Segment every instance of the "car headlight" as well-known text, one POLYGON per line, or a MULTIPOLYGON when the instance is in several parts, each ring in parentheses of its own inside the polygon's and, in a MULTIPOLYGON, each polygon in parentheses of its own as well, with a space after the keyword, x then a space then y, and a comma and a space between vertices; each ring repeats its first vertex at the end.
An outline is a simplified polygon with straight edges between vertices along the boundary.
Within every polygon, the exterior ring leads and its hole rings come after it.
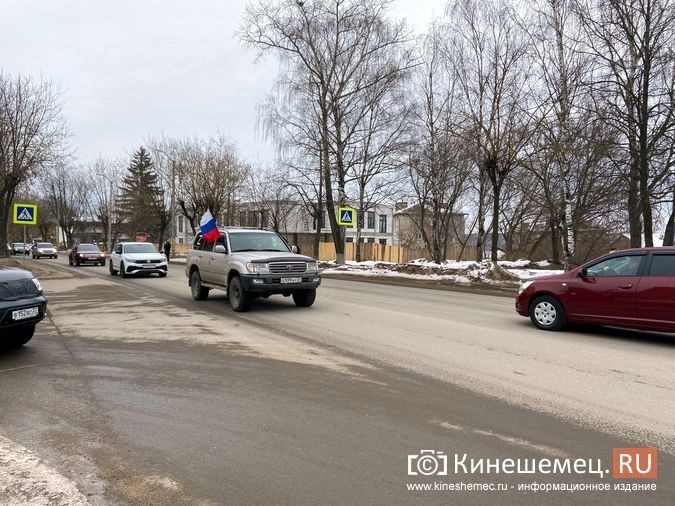
POLYGON ((534 281, 532 280, 529 280, 522 282, 520 286, 518 291, 518 295, 522 294, 534 281))
POLYGON ((312 262, 307 262, 307 271, 310 272, 318 272, 318 265, 316 261, 312 262))
POLYGON ((40 293, 41 291, 42 293, 43 289, 38 279, 36 278, 32 278, 32 281, 40 293))
POLYGON ((269 268, 269 264, 265 263, 256 263, 250 262, 246 265, 249 272, 260 274, 269 274, 270 272, 269 268))
POLYGON ((105 256, 105 253, 100 253, 99 256, 101 258, 105 258, 106 254, 105 256))

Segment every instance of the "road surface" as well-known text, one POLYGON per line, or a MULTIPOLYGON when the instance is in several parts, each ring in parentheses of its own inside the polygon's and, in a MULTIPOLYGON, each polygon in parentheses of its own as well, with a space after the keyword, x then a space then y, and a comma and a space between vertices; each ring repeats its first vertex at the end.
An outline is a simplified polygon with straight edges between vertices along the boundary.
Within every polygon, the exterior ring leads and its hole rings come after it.
POLYGON ((207 301, 192 301, 182 266, 171 264, 168 278, 112 279, 105 267, 68 267, 65 259, 40 261, 56 266, 64 276, 43 281, 50 303, 49 316, 26 348, 0 351, 0 470, 0 502, 47 498, 53 503, 134 504, 202 503, 209 504, 441 504, 532 503, 668 504, 675 495, 675 337, 668 335, 585 328, 556 333, 538 331, 514 312, 511 298, 325 279, 313 308, 296 308, 290 300, 278 296, 255 302, 251 313, 233 314, 222 292, 212 291, 207 301), (603 473, 527 474, 465 472, 452 464, 466 454, 472 461, 601 459, 603 473), (617 480, 612 477, 612 448, 653 447, 658 449, 657 491, 602 491, 601 487, 647 482, 643 480, 617 480), (448 459, 448 475, 410 476, 421 450, 443 451, 448 459), (499 484, 507 490, 458 491, 410 490, 411 485, 454 486, 461 484, 499 484), (576 491, 536 492, 532 483, 577 486, 576 491))

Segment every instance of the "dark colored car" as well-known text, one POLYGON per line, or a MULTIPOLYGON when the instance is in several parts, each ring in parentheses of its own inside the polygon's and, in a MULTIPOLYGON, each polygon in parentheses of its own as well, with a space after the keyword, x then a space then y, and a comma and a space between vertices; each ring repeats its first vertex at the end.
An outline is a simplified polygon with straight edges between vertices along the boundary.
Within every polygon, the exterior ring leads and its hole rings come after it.
POLYGON ((656 331, 675 332, 675 248, 671 247, 633 249, 614 252, 594 260, 563 274, 550 276, 544 276, 522 282, 516 301, 516 311, 523 316, 529 316, 535 326, 545 330, 560 330, 568 323, 587 323, 656 331))
POLYGON ((47 301, 43 294, 41 285, 31 272, 20 269, 0 267, 0 344, 7 344, 13 346, 20 346, 28 342, 33 336, 36 324, 43 319, 46 313, 47 301))
POLYGON ((73 265, 80 266, 81 264, 92 263, 104 266, 106 262, 106 255, 94 244, 76 244, 71 249, 69 253, 69 265, 73 265))

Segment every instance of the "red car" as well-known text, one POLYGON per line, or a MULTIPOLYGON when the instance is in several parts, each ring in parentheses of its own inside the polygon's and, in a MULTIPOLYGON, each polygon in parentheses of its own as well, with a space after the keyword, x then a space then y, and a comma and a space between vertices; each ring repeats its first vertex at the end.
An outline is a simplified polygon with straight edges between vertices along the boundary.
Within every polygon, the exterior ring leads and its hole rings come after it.
POLYGON ((535 278, 522 283, 516 301, 516 311, 523 316, 529 316, 534 325, 543 330, 560 330, 568 323, 587 323, 656 331, 675 332, 675 248, 670 247, 632 249, 614 252, 594 260, 563 274, 535 278))

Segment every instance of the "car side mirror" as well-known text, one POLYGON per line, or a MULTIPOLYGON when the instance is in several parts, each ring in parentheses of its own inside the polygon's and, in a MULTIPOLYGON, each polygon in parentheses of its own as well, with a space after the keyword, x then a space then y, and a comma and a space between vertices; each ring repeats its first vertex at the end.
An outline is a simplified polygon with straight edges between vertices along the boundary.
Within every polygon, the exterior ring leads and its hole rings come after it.
POLYGON ((216 244, 214 248, 214 252, 217 253, 226 254, 227 252, 227 250, 224 245, 220 244, 216 244))
POLYGON ((296 254, 300 254, 300 250, 301 251, 299 247, 295 245, 294 244, 291 248, 292 253, 296 254))
POLYGON ((587 278, 588 276, 588 272, 586 268, 582 268, 578 273, 578 276, 581 278, 587 278))

